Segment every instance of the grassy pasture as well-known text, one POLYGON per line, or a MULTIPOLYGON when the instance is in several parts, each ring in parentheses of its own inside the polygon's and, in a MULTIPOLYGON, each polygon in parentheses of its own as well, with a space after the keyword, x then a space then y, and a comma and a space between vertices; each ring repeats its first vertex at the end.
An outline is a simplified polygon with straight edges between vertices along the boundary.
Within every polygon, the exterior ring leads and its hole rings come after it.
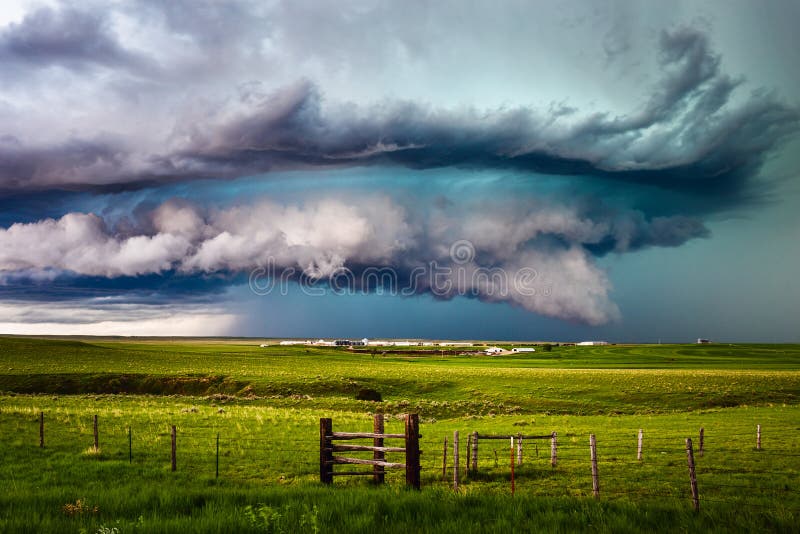
POLYGON ((73 341, 0 338, 0 447, 2 451, 0 521, 1 531, 96 532, 103 526, 125 532, 236 531, 249 532, 384 532, 587 531, 794 531, 800 519, 800 347, 792 345, 554 347, 553 352, 510 357, 373 355, 302 347, 258 347, 258 343, 73 341), (387 487, 375 488, 360 477, 337 478, 333 489, 318 485, 318 421, 321 416, 333 417, 335 430, 368 430, 374 410, 388 414, 387 432, 400 432, 402 413, 421 413, 423 492, 404 490, 401 473, 390 472, 387 487), (449 449, 447 481, 441 480, 442 442, 458 429, 462 434, 462 469, 467 432, 543 434, 559 432, 559 462, 554 470, 549 463, 549 442, 525 442, 523 465, 517 467, 517 495, 510 497, 508 443, 481 442, 478 473, 464 476, 459 495, 448 490, 453 454, 449 449), (684 438, 697 439, 698 428, 705 427, 705 454, 697 459, 702 508, 698 515, 690 510, 684 438), (588 434, 597 434, 601 492, 599 502, 591 498, 588 434), (178 427, 178 472, 169 472, 169 428, 178 427), (355 393, 366 386, 380 391, 385 402, 356 401, 355 393), (100 452, 92 451, 92 415, 100 417, 100 452), (637 429, 645 429, 644 462, 635 461, 637 429), (45 412, 45 449, 38 448, 38 413, 45 412), (755 451, 755 425, 763 426, 763 450, 755 451), (220 434, 220 478, 215 477, 216 434, 220 434), (128 428, 132 434, 133 462, 128 457, 128 428))

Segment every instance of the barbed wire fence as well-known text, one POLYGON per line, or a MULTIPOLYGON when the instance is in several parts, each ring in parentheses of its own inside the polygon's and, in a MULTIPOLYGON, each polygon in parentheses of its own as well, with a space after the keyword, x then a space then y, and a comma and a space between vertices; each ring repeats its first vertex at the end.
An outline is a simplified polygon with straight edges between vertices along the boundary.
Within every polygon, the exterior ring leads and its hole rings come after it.
MULTIPOLYGON (((458 491, 512 491, 540 497, 594 497, 601 500, 647 502, 668 500, 692 506, 695 497, 700 505, 723 505, 783 514, 800 515, 800 439, 795 428, 745 426, 720 429, 707 428, 667 433, 637 429, 596 432, 594 456, 588 434, 556 433, 556 455, 549 439, 524 439, 492 441, 478 437, 479 447, 471 441, 476 431, 464 430, 454 451, 453 436, 430 426, 422 430, 420 461, 423 487, 453 488, 455 481, 458 491), (696 495, 691 492, 691 464, 687 464, 687 438, 691 438, 696 495), (597 460, 593 473, 592 458, 597 460)), ((30 461, 57 452, 131 465, 133 477, 146 468, 180 471, 195 477, 236 481, 261 481, 269 485, 300 480, 311 482, 318 479, 320 445, 318 432, 309 424, 288 429, 279 424, 250 426, 224 418, 214 425, 182 420, 175 425, 175 447, 171 421, 127 422, 121 417, 103 419, 81 413, 61 413, 51 421, 43 411, 37 415, 3 412, 0 417, 23 417, 25 433, 6 445, 24 449, 30 461)), ((387 483, 401 483, 404 474, 386 470, 387 483)), ((386 432, 402 432, 402 422, 388 419, 386 432)))

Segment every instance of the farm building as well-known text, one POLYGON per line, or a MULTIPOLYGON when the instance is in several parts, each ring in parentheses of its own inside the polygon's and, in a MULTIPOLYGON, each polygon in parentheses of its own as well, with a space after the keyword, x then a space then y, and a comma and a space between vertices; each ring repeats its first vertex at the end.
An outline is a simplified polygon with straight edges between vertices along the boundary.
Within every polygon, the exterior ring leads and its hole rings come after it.
POLYGON ((501 354, 505 351, 501 348, 497 347, 490 347, 484 350, 485 354, 490 355, 501 354))
POLYGON ((334 342, 336 346, 365 346, 368 344, 368 340, 365 338, 361 340, 338 339, 334 342))
POLYGON ((698 338, 697 340, 697 344, 708 344, 712 342, 708 339, 698 338))
POLYGON ((577 342, 577 346, 599 346, 608 345, 608 342, 604 341, 583 341, 578 343, 577 342))
POLYGON ((523 347, 514 347, 516 348, 512 348, 512 352, 517 353, 522 353, 535 352, 536 350, 535 348, 523 347))

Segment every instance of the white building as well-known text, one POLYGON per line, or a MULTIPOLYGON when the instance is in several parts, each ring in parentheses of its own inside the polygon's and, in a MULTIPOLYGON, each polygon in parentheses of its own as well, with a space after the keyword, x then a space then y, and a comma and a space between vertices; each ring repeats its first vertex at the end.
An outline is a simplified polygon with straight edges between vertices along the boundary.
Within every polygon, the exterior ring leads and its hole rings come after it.
POLYGON ((599 346, 608 345, 608 342, 604 341, 583 341, 578 343, 575 345, 582 346, 599 346))
POLYGON ((514 347, 516 348, 512 348, 512 352, 517 353, 526 353, 535 352, 536 350, 535 348, 523 347, 514 347))
POLYGON ((499 347, 489 347, 483 352, 488 355, 492 355, 501 354, 506 351, 499 347))

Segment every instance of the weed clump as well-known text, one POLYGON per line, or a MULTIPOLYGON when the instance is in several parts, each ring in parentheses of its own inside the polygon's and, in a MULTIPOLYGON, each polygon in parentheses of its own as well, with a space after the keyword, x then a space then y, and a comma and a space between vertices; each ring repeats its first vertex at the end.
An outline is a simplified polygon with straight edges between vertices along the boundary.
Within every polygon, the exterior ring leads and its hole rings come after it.
POLYGON ((86 515, 94 515, 99 513, 99 508, 97 505, 91 506, 84 499, 79 499, 74 503, 68 503, 62 506, 62 510, 65 515, 72 517, 86 515))

